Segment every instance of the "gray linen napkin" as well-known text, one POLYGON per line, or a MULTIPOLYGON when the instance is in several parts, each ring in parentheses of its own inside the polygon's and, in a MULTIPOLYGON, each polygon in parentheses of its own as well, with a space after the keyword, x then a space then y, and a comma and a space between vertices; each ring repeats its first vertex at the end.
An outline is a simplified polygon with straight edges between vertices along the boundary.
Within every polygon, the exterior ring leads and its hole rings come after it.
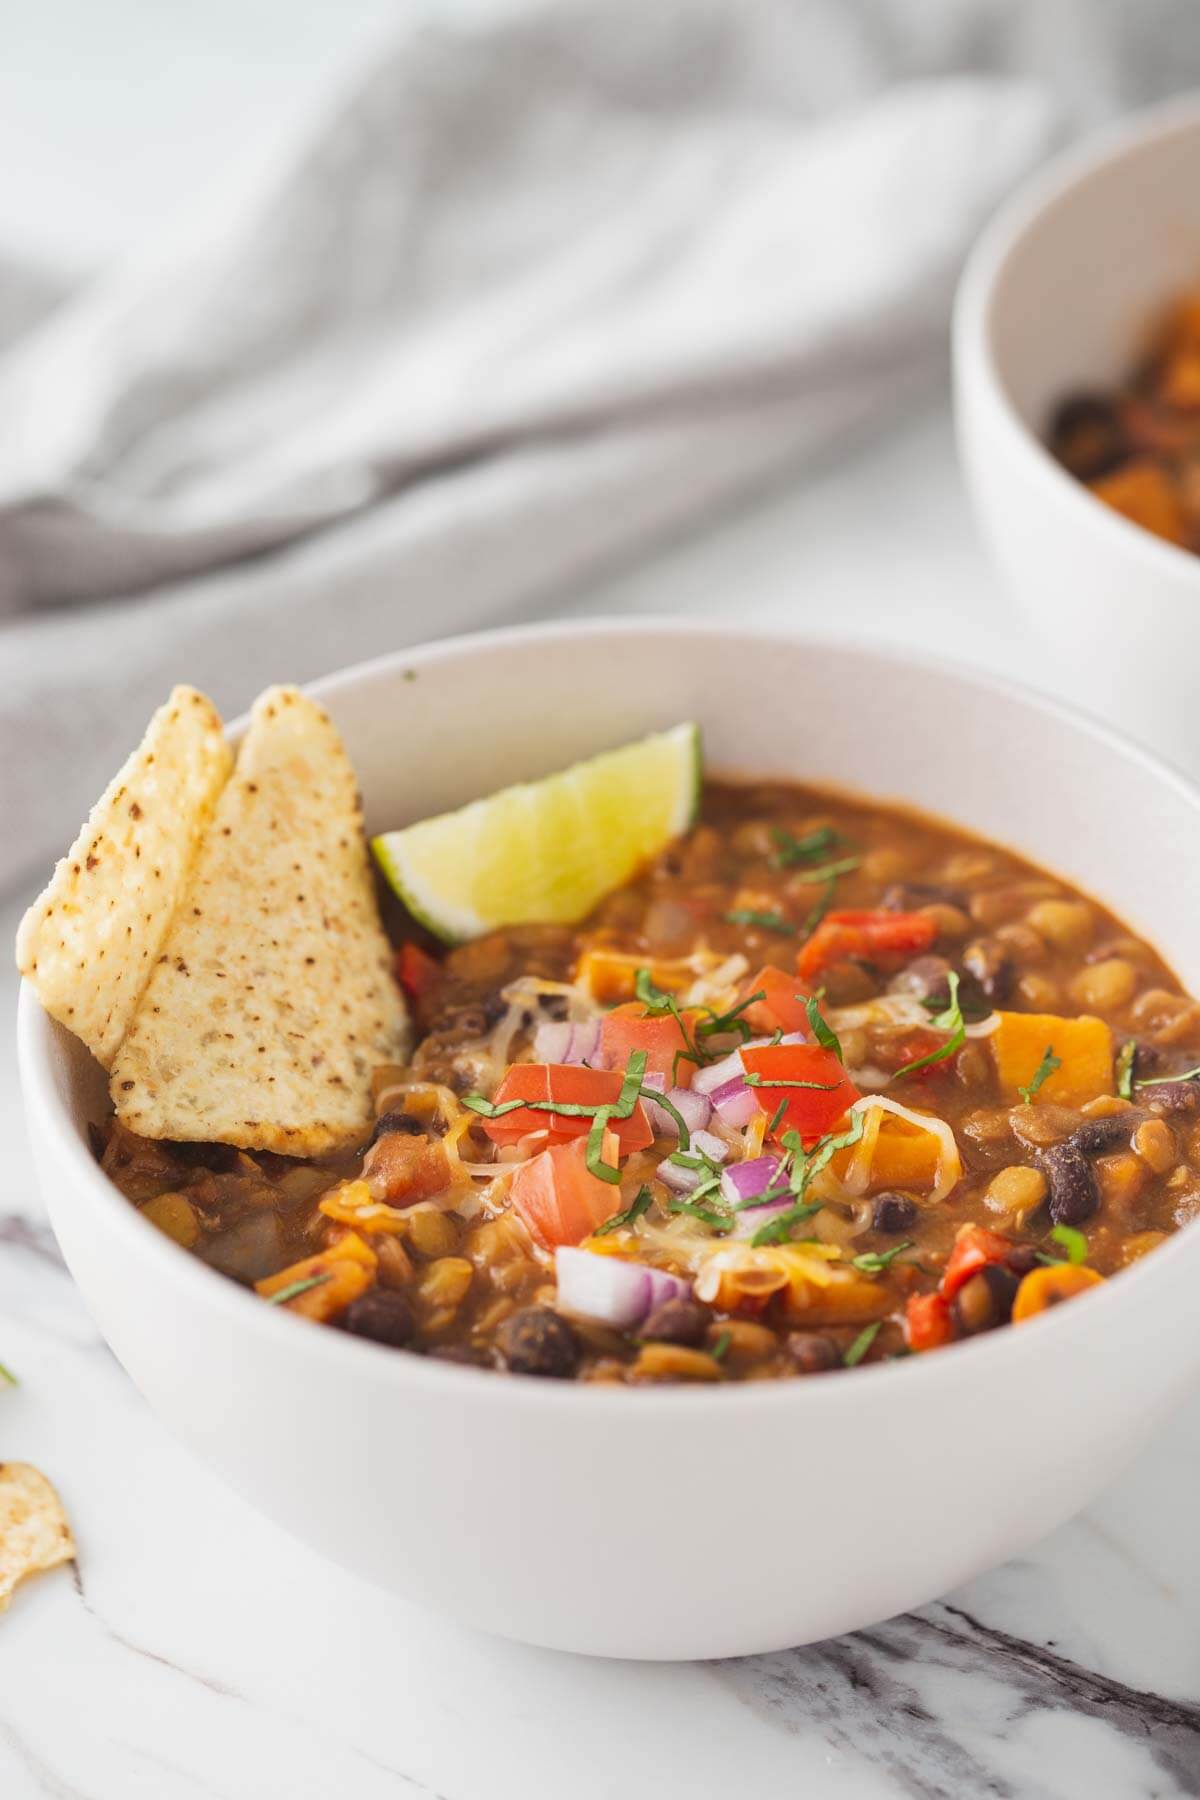
MULTIPOLYGON (((988 210, 1050 143, 1057 116, 1048 84, 1018 79, 1034 18, 1086 28, 1087 9, 1064 0, 1029 7, 769 0, 527 0, 481 18, 412 19, 303 144, 281 147, 279 170, 215 219, 189 220, 129 265, 104 272, 0 358, 0 889, 56 853, 170 681, 187 677, 234 709, 269 679, 302 679, 367 654, 544 605, 560 583, 685 525, 771 471, 896 406, 939 358, 952 287, 966 247, 988 210)), ((1124 29, 1093 14, 1092 109, 1113 105, 1124 29)))

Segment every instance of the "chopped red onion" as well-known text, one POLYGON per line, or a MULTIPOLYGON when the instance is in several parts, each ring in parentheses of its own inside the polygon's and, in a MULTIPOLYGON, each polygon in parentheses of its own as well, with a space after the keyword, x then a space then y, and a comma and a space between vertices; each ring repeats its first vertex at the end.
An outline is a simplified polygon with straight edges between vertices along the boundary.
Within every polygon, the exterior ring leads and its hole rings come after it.
POLYGON ((769 1190, 778 1178, 781 1167, 781 1159, 771 1154, 733 1164, 723 1171, 721 1181, 721 1194, 731 1206, 735 1206, 769 1190))
POLYGON ((732 1234, 733 1238, 743 1238, 751 1236, 778 1215, 789 1210, 794 1203, 792 1197, 788 1195, 760 1206, 750 1207, 736 1214, 732 1234))
POLYGON ((540 1024, 535 1031, 532 1047, 534 1061, 554 1064, 579 1064, 594 1061, 599 1041, 600 1020, 594 1019, 580 1022, 548 1022, 540 1024))
POLYGON ((734 1052, 719 1061, 700 1068, 692 1076, 691 1087, 694 1092, 710 1095, 724 1083, 741 1078, 745 1073, 739 1050, 734 1052))
POLYGON ((692 1152, 698 1155, 703 1154, 710 1162, 718 1165, 724 1163, 729 1153, 729 1146, 723 1140, 700 1128, 692 1135, 692 1152))
MULTIPOLYGON (((659 1091, 664 1091, 665 1097, 683 1118, 690 1135, 702 1131, 711 1118, 712 1106, 707 1097, 682 1088, 674 1088, 668 1093, 659 1086, 665 1077, 653 1078, 647 1076, 644 1085, 652 1085, 659 1091)), ((666 1109, 645 1098, 644 1103, 652 1128, 656 1135, 675 1135, 678 1131, 677 1121, 666 1109)))
POLYGON ((689 1283, 679 1276, 611 1255, 599 1255, 576 1247, 560 1246, 556 1251, 557 1301, 563 1311, 625 1329, 639 1325, 655 1307, 670 1299, 686 1298, 690 1290, 689 1283))
POLYGON ((747 1125, 759 1109, 754 1091, 740 1078, 736 1078, 720 1086, 712 1095, 714 1109, 724 1124, 739 1129, 747 1125))

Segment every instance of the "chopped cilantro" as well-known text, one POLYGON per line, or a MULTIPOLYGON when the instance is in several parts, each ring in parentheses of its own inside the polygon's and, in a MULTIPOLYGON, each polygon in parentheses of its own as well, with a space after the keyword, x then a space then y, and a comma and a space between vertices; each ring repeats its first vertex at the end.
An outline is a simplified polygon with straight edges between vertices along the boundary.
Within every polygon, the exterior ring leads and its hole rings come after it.
POLYGON ((729 911, 724 916, 727 922, 743 926, 756 927, 789 936, 796 935, 796 927, 778 911, 758 910, 746 908, 729 911))
POLYGON ((873 1344, 882 1326, 882 1321, 877 1321, 863 1328, 843 1355, 843 1367, 853 1367, 863 1360, 873 1344))
POLYGON ((832 1051, 839 1061, 844 1061, 839 1039, 822 1016, 820 1009, 820 1002, 824 994, 823 988, 818 995, 808 997, 804 1005, 809 1024, 816 1041, 822 1048, 832 1051))
POLYGON ((605 1235, 613 1231, 633 1224, 644 1215, 652 1203, 652 1190, 648 1184, 643 1184, 629 1207, 613 1215, 597 1227, 593 1235, 605 1235))
POLYGON ((1132 1079, 1137 1047, 1135 1040, 1130 1039, 1123 1043, 1116 1061, 1116 1090, 1118 1095, 1128 1101, 1132 1098, 1132 1079))
POLYGON ((326 1283, 331 1279, 332 1271, 326 1271, 293 1281, 266 1298, 268 1305, 281 1305, 319 1285, 326 1283))
POLYGON ((777 867, 787 867, 814 861, 844 840, 831 826, 821 826, 799 838, 783 828, 773 828, 771 835, 776 846, 775 862, 777 867))
POLYGON ((826 1083, 805 1080, 789 1079, 763 1076, 752 1071, 744 1076, 744 1084, 756 1088, 777 1088, 810 1089, 829 1092, 836 1090, 840 1082, 826 1083))
POLYGON ((718 1362, 722 1362, 727 1355, 733 1340, 732 1330, 726 1328, 719 1335, 711 1350, 712 1358, 718 1362))
POLYGON ((902 1251, 914 1247, 913 1241, 907 1240, 883 1252, 866 1252, 851 1258, 853 1267, 865 1273, 878 1273, 885 1272, 902 1251))
POLYGON ((793 880, 803 883, 819 883, 825 881, 835 881, 840 875, 852 872, 861 866, 862 858, 858 856, 849 856, 810 870, 806 870, 796 875, 793 880))
POLYGON ((929 1021, 933 1027, 952 1033, 947 1042, 932 1052, 905 1065, 895 1072, 891 1080, 895 1081, 952 1057, 965 1041, 965 1023, 958 998, 959 978, 958 972, 952 970, 948 976, 949 1003, 945 1010, 929 1021))
POLYGON ((1054 1054, 1053 1044, 1046 1046, 1039 1064, 1030 1082, 1025 1085, 1019 1085, 1018 1090, 1027 1105, 1032 1102, 1044 1083, 1054 1071, 1062 1067, 1062 1060, 1054 1054))

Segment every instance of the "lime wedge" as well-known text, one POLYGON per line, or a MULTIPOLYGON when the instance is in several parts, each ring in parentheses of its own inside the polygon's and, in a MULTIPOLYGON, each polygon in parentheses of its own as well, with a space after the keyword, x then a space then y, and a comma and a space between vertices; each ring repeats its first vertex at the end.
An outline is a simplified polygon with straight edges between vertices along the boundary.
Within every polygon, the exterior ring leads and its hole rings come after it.
POLYGON ((583 918, 607 892, 629 880, 646 861, 693 824, 699 797, 701 758, 698 726, 687 723, 622 748, 599 755, 539 781, 513 786, 458 810, 373 839, 372 848, 388 882, 413 915, 445 942, 463 941, 508 924, 544 922, 571 923, 583 918))

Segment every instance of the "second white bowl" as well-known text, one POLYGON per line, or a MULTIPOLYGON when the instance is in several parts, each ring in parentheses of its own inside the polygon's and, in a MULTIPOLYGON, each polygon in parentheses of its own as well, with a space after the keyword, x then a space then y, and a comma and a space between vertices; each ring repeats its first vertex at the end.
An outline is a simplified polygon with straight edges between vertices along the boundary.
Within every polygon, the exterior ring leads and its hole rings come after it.
POLYGON ((1053 460, 1042 441, 1055 404, 1073 391, 1113 385, 1126 377, 1153 320, 1179 292, 1200 283, 1200 103, 1191 100, 1154 111, 1057 160, 1023 187, 983 235, 964 273, 955 310, 954 345, 959 442, 968 483, 984 533, 1010 585, 1027 646, 1029 678, 1119 725, 1195 774, 1200 769, 1200 558, 1152 536, 1103 505, 1053 460))

